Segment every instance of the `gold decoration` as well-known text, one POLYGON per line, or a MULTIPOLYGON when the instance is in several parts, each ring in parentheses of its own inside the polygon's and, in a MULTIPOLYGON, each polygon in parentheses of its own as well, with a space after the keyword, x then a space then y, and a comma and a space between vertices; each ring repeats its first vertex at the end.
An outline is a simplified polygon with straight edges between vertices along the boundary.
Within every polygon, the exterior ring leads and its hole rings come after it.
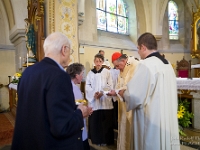
POLYGON ((83 99, 78 99, 80 100, 75 100, 75 101, 77 105, 83 103, 84 105, 88 105, 88 101, 83 99))
POLYGON ((49 26, 49 34, 56 31, 61 32, 67 36, 70 40, 72 44, 71 47, 72 51, 73 49, 75 53, 74 52, 71 56, 73 55, 73 59, 72 60, 70 56, 70 61, 71 63, 78 62, 78 39, 77 35, 78 35, 77 31, 78 25, 78 19, 77 4, 77 0, 56 0, 58 1, 53 0, 49 0, 48 2, 49 6, 49 22, 48 20, 49 26))
MULTIPOLYGON (((200 58, 200 7, 199 9, 198 7, 197 12, 193 12, 193 23, 192 21, 191 28, 192 35, 191 42, 191 57, 194 58, 200 58)), ((192 10, 193 11, 193 7, 192 10)))
POLYGON ((15 104, 17 104, 18 100, 18 94, 16 92, 15 99, 15 104))
POLYGON ((49 33, 55 32, 55 0, 50 0, 49 3, 49 33))
POLYGON ((65 29, 67 32, 70 31, 70 27, 71 26, 67 25, 66 24, 65 29))

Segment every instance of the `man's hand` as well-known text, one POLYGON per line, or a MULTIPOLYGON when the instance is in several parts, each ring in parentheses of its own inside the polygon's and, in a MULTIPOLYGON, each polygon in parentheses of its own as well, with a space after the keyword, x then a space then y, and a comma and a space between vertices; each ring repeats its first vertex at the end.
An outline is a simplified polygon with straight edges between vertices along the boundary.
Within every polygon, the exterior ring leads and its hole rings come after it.
POLYGON ((97 99, 100 99, 103 95, 102 91, 101 93, 100 91, 97 96, 97 99))
POLYGON ((85 106, 82 102, 80 105, 78 105, 77 109, 80 109, 82 112, 83 118, 85 118, 92 114, 93 110, 92 111, 92 107, 85 106))
POLYGON ((115 91, 116 90, 112 90, 106 95, 111 96, 116 96, 117 95, 115 91))
POLYGON ((126 89, 123 89, 119 91, 118 94, 123 98, 125 97, 123 97, 125 90, 126 89))

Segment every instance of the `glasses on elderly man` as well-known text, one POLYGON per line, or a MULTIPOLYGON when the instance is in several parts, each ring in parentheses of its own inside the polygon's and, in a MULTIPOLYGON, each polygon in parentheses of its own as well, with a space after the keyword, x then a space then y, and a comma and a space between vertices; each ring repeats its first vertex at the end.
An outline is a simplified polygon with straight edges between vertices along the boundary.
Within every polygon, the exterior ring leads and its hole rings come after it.
POLYGON ((69 48, 70 52, 70 55, 72 55, 74 51, 73 49, 70 49, 70 47, 66 45, 64 46, 68 48, 69 48))

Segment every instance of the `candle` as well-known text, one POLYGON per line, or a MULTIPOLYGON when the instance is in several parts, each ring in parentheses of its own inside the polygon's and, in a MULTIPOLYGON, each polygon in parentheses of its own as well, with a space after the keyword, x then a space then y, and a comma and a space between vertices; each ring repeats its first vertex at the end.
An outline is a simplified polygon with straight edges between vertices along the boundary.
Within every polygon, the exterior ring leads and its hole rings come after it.
POLYGON ((28 66, 28 52, 27 54, 27 68, 28 66))
POLYGON ((22 68, 21 63, 21 57, 19 57, 19 68, 22 68))

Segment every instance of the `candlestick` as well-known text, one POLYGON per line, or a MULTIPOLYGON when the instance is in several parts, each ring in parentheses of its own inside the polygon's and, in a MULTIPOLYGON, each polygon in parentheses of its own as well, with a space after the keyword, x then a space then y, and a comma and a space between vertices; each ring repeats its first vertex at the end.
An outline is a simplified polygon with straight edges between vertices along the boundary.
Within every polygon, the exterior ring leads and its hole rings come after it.
POLYGON ((28 52, 27 54, 27 68, 28 66, 28 52))
POLYGON ((22 68, 21 59, 21 57, 19 57, 19 68, 22 68))

